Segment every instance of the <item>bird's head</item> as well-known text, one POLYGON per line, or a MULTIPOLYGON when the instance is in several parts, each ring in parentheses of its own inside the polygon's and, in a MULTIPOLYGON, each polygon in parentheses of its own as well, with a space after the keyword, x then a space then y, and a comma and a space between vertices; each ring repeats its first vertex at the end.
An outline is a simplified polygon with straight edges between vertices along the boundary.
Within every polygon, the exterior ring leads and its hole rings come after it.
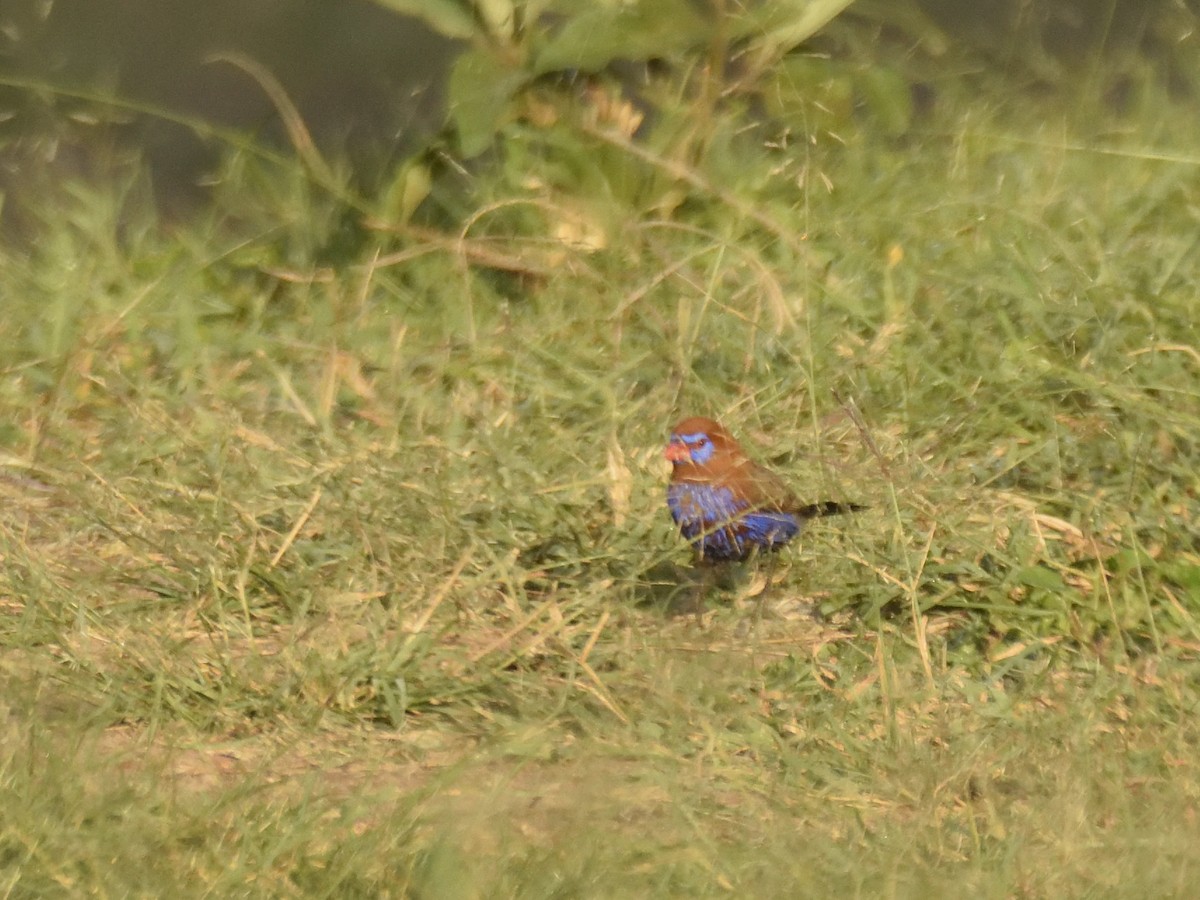
POLYGON ((672 430, 670 439, 664 452, 665 457, 671 462, 677 471, 691 467, 704 468, 734 462, 743 455, 740 447, 730 434, 718 423, 708 418, 692 417, 679 422, 672 430))

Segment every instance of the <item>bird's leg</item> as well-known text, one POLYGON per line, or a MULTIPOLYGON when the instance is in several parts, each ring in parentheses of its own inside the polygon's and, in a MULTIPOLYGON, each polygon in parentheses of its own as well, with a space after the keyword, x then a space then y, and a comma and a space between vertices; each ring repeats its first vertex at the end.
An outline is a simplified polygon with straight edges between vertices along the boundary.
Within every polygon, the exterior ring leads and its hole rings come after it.
POLYGON ((745 559, 749 581, 748 586, 738 593, 742 596, 738 599, 754 599, 754 609, 740 619, 735 629, 735 635, 739 637, 745 637, 755 632, 762 617, 763 602, 766 592, 769 588, 769 579, 764 583, 761 589, 753 594, 758 577, 762 574, 758 563, 760 554, 756 547, 745 559))
POLYGON ((711 562, 704 557, 702 553, 697 556, 696 567, 700 577, 696 580, 692 603, 693 611, 696 618, 697 625, 703 628, 703 619, 706 603, 706 596, 713 583, 714 568, 711 562))
POLYGON ((773 580, 776 564, 776 553, 768 553, 766 577, 764 586, 757 599, 755 611, 755 627, 762 620, 766 602, 773 585, 773 580))

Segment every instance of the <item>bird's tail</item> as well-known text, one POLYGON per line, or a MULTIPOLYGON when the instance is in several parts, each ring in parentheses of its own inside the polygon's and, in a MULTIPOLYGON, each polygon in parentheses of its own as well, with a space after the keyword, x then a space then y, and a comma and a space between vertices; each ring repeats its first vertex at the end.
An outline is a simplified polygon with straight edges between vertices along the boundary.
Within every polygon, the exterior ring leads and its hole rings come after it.
POLYGON ((819 503, 809 504, 800 507, 793 512, 801 519, 808 519, 850 513, 863 510, 868 508, 862 505, 851 503, 842 503, 834 501, 824 501, 819 503))

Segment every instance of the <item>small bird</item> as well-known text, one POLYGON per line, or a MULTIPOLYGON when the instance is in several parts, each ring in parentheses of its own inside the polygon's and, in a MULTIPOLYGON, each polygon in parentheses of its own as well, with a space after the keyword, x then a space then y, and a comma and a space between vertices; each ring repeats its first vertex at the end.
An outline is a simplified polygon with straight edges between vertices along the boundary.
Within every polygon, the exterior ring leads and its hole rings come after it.
POLYGON ((692 543, 700 561, 741 561, 758 551, 775 550, 795 537, 809 519, 865 509, 857 504, 828 501, 802 505, 777 475, 748 458, 736 440, 720 424, 708 418, 692 417, 679 422, 673 429, 664 456, 674 465, 666 497, 670 511, 683 536, 692 543))

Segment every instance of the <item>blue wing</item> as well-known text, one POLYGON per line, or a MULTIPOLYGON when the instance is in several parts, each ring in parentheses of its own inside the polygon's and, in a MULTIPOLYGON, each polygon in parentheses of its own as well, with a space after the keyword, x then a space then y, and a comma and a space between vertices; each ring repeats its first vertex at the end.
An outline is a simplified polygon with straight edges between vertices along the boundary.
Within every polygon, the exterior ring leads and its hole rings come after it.
POLYGON ((792 539, 801 529, 801 521, 794 514, 773 510, 749 510, 749 504, 744 500, 736 498, 730 488, 691 482, 676 482, 669 485, 667 498, 670 510, 684 537, 692 543, 703 557, 718 560, 745 559, 755 548, 772 549, 792 539))

